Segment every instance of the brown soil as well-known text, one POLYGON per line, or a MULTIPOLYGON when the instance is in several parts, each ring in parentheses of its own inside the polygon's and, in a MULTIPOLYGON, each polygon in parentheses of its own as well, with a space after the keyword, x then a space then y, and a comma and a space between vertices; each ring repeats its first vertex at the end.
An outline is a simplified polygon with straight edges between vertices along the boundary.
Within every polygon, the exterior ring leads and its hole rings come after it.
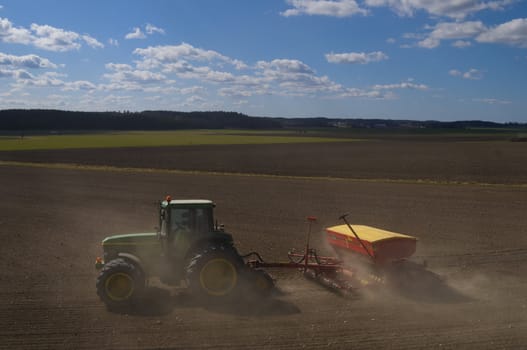
POLYGON ((527 183, 527 144, 502 141, 482 142, 394 141, 361 141, 356 142, 321 144, 253 145, 197 146, 185 147, 139 148, 72 150, 0 152, 0 160, 108 165, 122 167, 137 167, 188 170, 305 176, 354 178, 361 179, 423 180, 455 182, 504 183, 527 183))
MULTIPOLYGON (((389 349, 519 349, 527 345, 527 189, 515 187, 367 183, 348 180, 320 180, 211 175, 177 175, 171 174, 48 169, 0 165, 0 220, 3 241, 0 246, 3 268, 0 272, 0 348, 54 349, 137 348, 296 349, 300 348, 389 349), (272 271, 281 293, 268 301, 242 302, 235 307, 205 306, 196 303, 180 289, 152 288, 144 306, 128 314, 110 313, 97 298, 94 288, 96 272, 93 266, 94 258, 101 254, 100 240, 109 234, 152 231, 156 223, 156 201, 168 193, 177 198, 210 198, 217 202, 217 216, 234 235, 239 251, 258 250, 267 260, 283 259, 290 247, 302 248, 307 227, 304 218, 308 215, 318 215, 315 245, 324 250, 322 227, 338 223, 337 216, 350 211, 351 221, 414 235, 420 238, 416 260, 427 258, 430 272, 418 285, 360 289, 354 298, 343 298, 303 278, 295 271, 272 271)), ((140 160, 131 151, 85 153, 85 159, 131 165, 140 160)), ((180 159, 193 159, 182 150, 167 149, 153 153, 140 164, 151 167, 175 152, 173 167, 192 167, 180 159), (161 159, 158 152, 167 152, 161 159)), ((314 170, 326 160, 322 157, 304 165, 314 170)), ((266 166, 249 163, 248 168, 259 170, 266 166)), ((512 173, 510 178, 516 181, 526 175, 512 173)), ((285 157, 278 159, 280 166, 289 167, 285 157)), ((344 171, 356 177, 352 164, 344 171)), ((504 169, 492 169, 488 171, 498 176, 504 169)), ((277 155, 279 146, 268 148, 277 155)), ((522 153, 502 157, 525 157, 522 153)), ((235 164, 224 161, 228 169, 235 164)))

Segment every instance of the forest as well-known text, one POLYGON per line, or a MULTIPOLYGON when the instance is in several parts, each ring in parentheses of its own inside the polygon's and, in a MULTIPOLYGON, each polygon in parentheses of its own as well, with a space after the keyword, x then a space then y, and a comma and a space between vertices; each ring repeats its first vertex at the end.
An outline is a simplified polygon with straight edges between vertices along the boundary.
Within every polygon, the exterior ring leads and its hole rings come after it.
POLYGON ((171 130, 194 129, 231 129, 266 130, 296 128, 351 128, 384 129, 473 129, 481 128, 491 129, 522 129, 527 128, 527 123, 501 123, 475 120, 467 121, 454 121, 450 122, 438 121, 395 120, 391 119, 333 118, 320 117, 310 118, 284 118, 249 116, 238 112, 218 111, 183 112, 177 111, 143 111, 139 112, 121 111, 95 112, 36 109, 7 109, 0 111, 0 130, 13 132, 24 131, 50 131, 81 130, 91 131, 102 130, 171 130))

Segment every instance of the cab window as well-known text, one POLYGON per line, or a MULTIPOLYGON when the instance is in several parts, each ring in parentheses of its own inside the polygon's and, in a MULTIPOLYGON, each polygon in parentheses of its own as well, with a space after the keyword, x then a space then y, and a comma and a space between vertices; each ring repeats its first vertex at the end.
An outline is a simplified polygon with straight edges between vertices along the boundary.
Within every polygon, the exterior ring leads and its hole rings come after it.
POLYGON ((176 233, 181 232, 206 233, 212 231, 211 208, 173 208, 171 212, 170 221, 170 225, 172 232, 176 233))

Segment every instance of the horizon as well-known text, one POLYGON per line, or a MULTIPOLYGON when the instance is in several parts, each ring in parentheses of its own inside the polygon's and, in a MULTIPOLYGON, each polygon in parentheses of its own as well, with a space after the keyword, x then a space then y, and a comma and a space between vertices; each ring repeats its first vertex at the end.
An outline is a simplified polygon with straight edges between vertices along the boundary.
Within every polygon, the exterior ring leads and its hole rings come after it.
POLYGON ((527 8, 524 0, 464 1, 334 0, 211 1, 94 1, 87 3, 60 1, 0 0, 0 109, 48 109, 101 112, 110 111, 230 111, 252 116, 275 118, 371 119, 450 122, 457 121, 488 121, 500 123, 526 123, 527 119, 527 8))

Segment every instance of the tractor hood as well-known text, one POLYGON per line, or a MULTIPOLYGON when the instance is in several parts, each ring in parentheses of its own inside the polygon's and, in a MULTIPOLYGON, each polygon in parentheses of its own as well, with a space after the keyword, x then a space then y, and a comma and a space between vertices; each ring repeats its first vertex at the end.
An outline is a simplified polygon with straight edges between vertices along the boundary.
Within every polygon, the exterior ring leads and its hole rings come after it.
POLYGON ((142 245, 147 245, 160 244, 156 233, 134 233, 136 234, 131 234, 115 235, 107 237, 102 241, 102 246, 110 246, 117 245, 121 246, 126 245, 131 245, 135 246, 142 245))

